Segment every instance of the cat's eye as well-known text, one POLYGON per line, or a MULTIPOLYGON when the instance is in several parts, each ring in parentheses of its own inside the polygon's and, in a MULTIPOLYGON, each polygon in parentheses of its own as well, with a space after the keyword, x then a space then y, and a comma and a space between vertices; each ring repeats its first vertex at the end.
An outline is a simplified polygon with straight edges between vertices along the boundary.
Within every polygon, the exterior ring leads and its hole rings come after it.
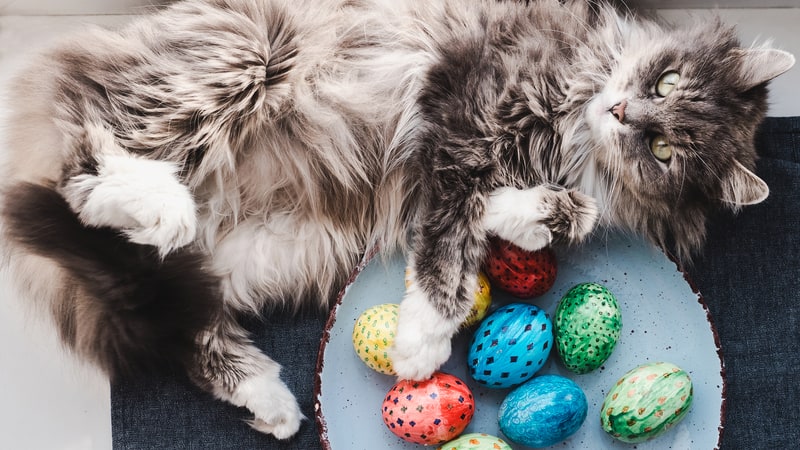
POLYGON ((680 79, 680 75, 674 71, 670 71, 663 74, 658 80, 656 86, 656 92, 660 97, 665 97, 671 93, 680 79))
POLYGON ((664 135, 655 135, 650 141, 650 148, 653 154, 658 160, 663 162, 667 162, 671 159, 673 151, 672 146, 664 135))

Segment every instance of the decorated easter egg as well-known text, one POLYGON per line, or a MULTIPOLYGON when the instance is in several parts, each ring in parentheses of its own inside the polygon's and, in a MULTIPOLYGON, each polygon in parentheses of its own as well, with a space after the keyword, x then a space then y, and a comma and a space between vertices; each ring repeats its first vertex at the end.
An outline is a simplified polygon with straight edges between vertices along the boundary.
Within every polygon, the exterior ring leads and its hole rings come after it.
POLYGON ((352 341, 355 352, 366 365, 377 372, 393 376, 394 371, 387 351, 393 344, 397 327, 399 305, 386 303, 374 306, 364 311, 357 319, 353 329, 352 341))
POLYGON ((472 419, 475 408, 473 395, 467 385, 460 379, 452 375, 436 371, 428 381, 418 381, 402 380, 392 387, 384 398, 382 409, 382 417, 389 430, 402 439, 414 443, 425 445, 438 445, 453 439, 463 431, 472 419))
MULTIPOLYGON (((483 272, 479 272, 477 277, 478 285, 474 299, 474 303, 467 317, 461 325, 461 328, 467 328, 473 326, 485 317, 492 301, 490 283, 487 277, 483 272)), ((405 272, 405 285, 407 289, 412 282, 410 276, 410 269, 407 268, 405 272)))
POLYGON ((468 354, 468 365, 471 376, 479 383, 491 388, 506 388, 520 384, 531 378, 546 362, 553 345, 552 323, 547 313, 534 305, 518 303, 513 303, 499 308, 483 320, 473 335, 468 354))
POLYGON ((440 446, 437 450, 512 450, 512 448, 503 440, 495 436, 483 433, 469 433, 459 436, 458 438, 440 446))
POLYGON ((607 394, 600 411, 601 425, 605 431, 621 441, 629 443, 638 443, 658 436, 682 420, 688 412, 693 400, 693 387, 689 374, 673 364, 662 362, 655 362, 641 365, 625 374, 607 394))
POLYGON ((622 322, 620 309, 614 295, 605 287, 596 283, 581 283, 569 290, 561 299, 557 307, 554 318, 555 340, 558 353, 567 369, 578 374, 585 374, 598 368, 609 358, 619 339, 622 322))
POLYGON ((491 290, 489 281, 486 275, 482 272, 478 274, 478 288, 475 294, 475 302, 472 307, 469 314, 460 327, 465 328, 470 327, 481 321, 486 315, 491 304, 491 290))
POLYGON ((555 281, 557 271, 556 256, 550 248, 546 248, 532 252, 523 249, 507 241, 495 237, 490 239, 489 251, 485 266, 485 270, 492 285, 517 297, 524 298, 539 296, 551 289, 555 281))
POLYGON ((586 418, 588 407, 586 396, 578 385, 569 379, 556 375, 543 375, 534 378, 510 392, 501 404, 498 413, 499 426, 504 435, 511 441, 530 447, 540 448, 549 446, 562 442, 578 430, 586 418))

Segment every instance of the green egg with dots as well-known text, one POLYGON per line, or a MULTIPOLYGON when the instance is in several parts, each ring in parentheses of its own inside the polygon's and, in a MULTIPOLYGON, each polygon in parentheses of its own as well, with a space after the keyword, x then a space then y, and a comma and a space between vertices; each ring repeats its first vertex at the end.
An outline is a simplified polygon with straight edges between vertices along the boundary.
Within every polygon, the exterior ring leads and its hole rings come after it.
POLYGON ((638 443, 658 437, 684 419, 693 403, 693 386, 689 374, 678 366, 668 362, 652 362, 640 365, 623 375, 609 391, 600 409, 600 420, 602 428, 609 434, 620 441, 628 443, 638 443))
POLYGON ((577 374, 589 373, 600 367, 611 355, 619 339, 622 325, 621 313, 617 300, 610 290, 598 283, 588 282, 576 285, 563 295, 557 307, 554 318, 555 339, 557 351, 566 368, 577 374))

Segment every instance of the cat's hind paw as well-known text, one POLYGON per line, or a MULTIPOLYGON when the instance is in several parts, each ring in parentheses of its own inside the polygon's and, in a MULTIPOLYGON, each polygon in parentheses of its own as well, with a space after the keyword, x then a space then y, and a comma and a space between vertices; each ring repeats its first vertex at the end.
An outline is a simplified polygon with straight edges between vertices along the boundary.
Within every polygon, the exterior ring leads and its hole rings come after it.
POLYGON ((305 419, 295 398, 283 382, 279 379, 270 375, 265 375, 254 376, 241 382, 234 393, 232 402, 240 406, 244 406, 254 414, 254 418, 249 421, 250 426, 261 433, 273 435, 277 439, 284 440, 294 436, 300 428, 301 422, 305 419))

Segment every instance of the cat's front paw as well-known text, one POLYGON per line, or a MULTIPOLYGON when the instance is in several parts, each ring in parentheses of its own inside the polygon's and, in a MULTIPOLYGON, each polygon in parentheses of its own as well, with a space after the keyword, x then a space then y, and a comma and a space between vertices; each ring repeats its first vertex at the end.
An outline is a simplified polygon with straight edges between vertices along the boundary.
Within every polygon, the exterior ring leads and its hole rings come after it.
POLYGON ((295 398, 283 382, 275 377, 267 375, 262 375, 249 378, 241 382, 233 395, 233 403, 244 406, 254 414, 254 419, 250 421, 251 427, 264 434, 270 434, 281 440, 290 438, 299 430, 302 420, 305 419, 295 398))
POLYGON ((598 211, 595 199, 578 191, 573 190, 555 191, 550 201, 551 205, 551 212, 544 221, 555 237, 563 239, 569 242, 579 242, 586 238, 594 228, 598 218, 598 211))
POLYGON ((179 184, 175 186, 170 186, 171 192, 165 192, 164 196, 139 208, 131 209, 130 214, 136 221, 138 225, 124 230, 129 239, 133 242, 157 247, 162 256, 167 254, 190 243, 195 239, 196 231, 196 215, 192 198, 187 189, 179 184))
POLYGON ((594 199, 577 191, 559 189, 547 186, 537 186, 529 189, 520 189, 509 187, 498 188, 490 195, 484 218, 484 225, 487 231, 524 249, 534 251, 549 245, 555 239, 577 242, 585 238, 593 229, 598 217, 597 205, 594 199))
POLYGON ((390 351, 390 356, 395 373, 399 379, 417 380, 417 381, 429 379, 434 372, 448 359, 451 353, 451 342, 449 337, 434 336, 414 326, 409 325, 402 328, 398 327, 398 332, 395 338, 394 346, 390 351))
POLYGON ((162 256, 193 241, 196 233, 196 214, 194 201, 189 189, 177 179, 177 167, 171 163, 124 155, 104 155, 97 169, 97 174, 82 174, 71 178, 64 188, 65 197, 86 225, 117 228, 124 232, 132 242, 156 247, 162 256))
POLYGON ((453 327, 454 321, 443 317, 429 302, 422 292, 416 289, 410 289, 400 306, 400 313, 393 347, 388 351, 395 373, 399 379, 418 380, 426 380, 447 361, 451 353, 451 338, 459 326, 457 322, 453 327))

